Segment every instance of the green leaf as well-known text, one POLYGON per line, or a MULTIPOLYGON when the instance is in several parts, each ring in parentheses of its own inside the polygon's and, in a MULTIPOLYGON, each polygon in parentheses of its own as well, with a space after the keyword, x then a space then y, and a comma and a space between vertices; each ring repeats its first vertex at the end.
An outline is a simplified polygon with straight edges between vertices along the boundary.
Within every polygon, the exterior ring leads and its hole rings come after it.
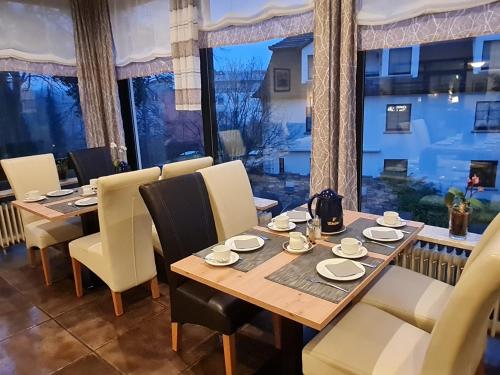
POLYGON ((470 201, 470 206, 475 208, 482 209, 484 207, 483 203, 479 200, 475 198, 471 198, 470 201))
POLYGON ((460 193, 463 197, 464 193, 462 191, 457 188, 453 187, 451 187, 448 191, 448 192, 453 194, 454 195, 460 195, 460 193))
POLYGON ((453 204, 455 196, 453 193, 449 192, 445 195, 444 199, 444 203, 445 201, 446 206, 451 207, 453 204))

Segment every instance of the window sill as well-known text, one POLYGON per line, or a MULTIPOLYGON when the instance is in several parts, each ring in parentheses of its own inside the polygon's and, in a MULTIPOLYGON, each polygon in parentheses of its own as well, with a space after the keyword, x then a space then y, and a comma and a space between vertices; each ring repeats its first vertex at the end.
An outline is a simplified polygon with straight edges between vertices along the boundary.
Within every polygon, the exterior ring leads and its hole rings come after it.
POLYGON ((388 130, 384 131, 384 134, 412 134, 412 131, 411 130, 403 131, 386 131, 388 130))

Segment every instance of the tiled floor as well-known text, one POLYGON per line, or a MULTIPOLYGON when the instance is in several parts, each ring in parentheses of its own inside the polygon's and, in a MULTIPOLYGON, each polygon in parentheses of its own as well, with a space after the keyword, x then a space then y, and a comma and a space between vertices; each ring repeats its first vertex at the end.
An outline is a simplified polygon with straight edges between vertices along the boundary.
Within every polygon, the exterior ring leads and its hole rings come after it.
MULTIPOLYGON (((42 374, 77 375, 158 374, 206 374, 215 375, 224 373, 222 345, 218 336, 213 332, 200 326, 186 325, 183 334, 183 350, 177 354, 170 349, 171 338, 168 287, 161 283, 161 298, 152 301, 147 287, 137 287, 123 295, 125 314, 119 318, 114 317, 111 297, 108 289, 104 287, 88 292, 79 300, 74 293, 69 259, 60 251, 51 249, 51 262, 54 284, 49 288, 44 287, 40 267, 32 268, 26 265, 26 252, 22 245, 9 248, 6 254, 0 254, 0 374, 33 375, 42 374)), ((272 345, 270 317, 264 313, 251 325, 245 326, 239 333, 237 338, 238 368, 240 374, 266 373, 265 369, 276 353, 272 345)), ((490 340, 486 356, 487 374, 500 374, 500 340, 490 340)))

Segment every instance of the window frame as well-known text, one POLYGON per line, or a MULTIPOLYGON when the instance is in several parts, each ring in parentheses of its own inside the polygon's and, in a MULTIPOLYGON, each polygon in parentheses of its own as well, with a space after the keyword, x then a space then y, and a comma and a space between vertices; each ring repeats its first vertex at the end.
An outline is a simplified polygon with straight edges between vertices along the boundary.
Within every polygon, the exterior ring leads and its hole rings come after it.
POLYGON ((475 174, 477 173, 473 173, 473 163, 477 163, 490 164, 495 167, 492 175, 493 179, 493 185, 491 186, 490 184, 486 185, 483 184, 484 179, 480 179, 480 181, 479 185, 487 189, 492 190, 496 190, 497 188, 496 182, 498 171, 498 160, 472 160, 470 161, 469 172, 469 177, 471 177, 475 174))
POLYGON ((408 177, 408 159, 401 159, 389 158, 387 159, 383 159, 383 163, 384 163, 382 175, 390 177, 408 177), (388 171, 387 168, 387 162, 404 162, 405 166, 405 171, 403 172, 388 171))
POLYGON ((386 110, 385 112, 386 114, 385 133, 390 134, 406 134, 411 133, 411 114, 412 104, 410 103, 390 103, 386 105, 386 110), (401 113, 397 111, 393 112, 388 111, 388 108, 393 106, 407 106, 408 110, 408 129, 389 129, 388 124, 389 126, 389 118, 388 114, 391 113, 401 113))
MULTIPOLYGON (((494 128, 490 128, 488 127, 483 129, 479 128, 478 128, 477 124, 478 118, 477 119, 478 111, 478 106, 479 104, 488 103, 488 116, 489 118, 490 108, 490 104, 493 103, 498 103, 500 106, 500 100, 493 100, 491 101, 481 100, 476 102, 475 116, 474 121, 474 125, 473 132, 488 133, 496 133, 500 132, 500 118, 499 120, 499 124, 498 126, 494 128)), ((490 119, 486 119, 487 123, 490 119)))

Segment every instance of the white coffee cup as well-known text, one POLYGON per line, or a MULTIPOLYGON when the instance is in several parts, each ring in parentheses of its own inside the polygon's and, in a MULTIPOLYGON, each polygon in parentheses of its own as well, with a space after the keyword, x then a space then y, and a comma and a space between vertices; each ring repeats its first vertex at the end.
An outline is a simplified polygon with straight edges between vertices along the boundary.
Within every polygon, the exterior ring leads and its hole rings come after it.
POLYGON ((83 188, 82 189, 83 195, 90 195, 94 193, 94 190, 93 190, 91 185, 85 185, 81 187, 83 188))
POLYGON ((359 253, 361 245, 360 241, 354 238, 343 238, 341 241, 341 246, 342 252, 348 255, 353 255, 359 253))
POLYGON ((398 213, 393 211, 385 211, 383 216, 384 220, 384 223, 390 225, 396 225, 400 224, 400 218, 398 213))
POLYGON ((95 177, 94 179, 90 179, 89 182, 90 185, 93 191, 96 192, 97 190, 97 180, 95 177))
POLYGON ((217 245, 212 248, 213 259, 218 262, 224 263, 229 261, 230 260, 230 256, 231 250, 226 245, 222 244, 223 245, 217 245))
POLYGON ((40 191, 36 190, 32 190, 25 193, 25 199, 34 200, 40 198, 40 191))
POLYGON ((289 217, 286 215, 282 215, 276 216, 273 220, 275 226, 280 229, 288 229, 289 227, 289 217))
POLYGON ((291 249, 296 250, 302 250, 305 246, 307 243, 307 238, 300 232, 290 232, 289 237, 289 245, 291 249))

